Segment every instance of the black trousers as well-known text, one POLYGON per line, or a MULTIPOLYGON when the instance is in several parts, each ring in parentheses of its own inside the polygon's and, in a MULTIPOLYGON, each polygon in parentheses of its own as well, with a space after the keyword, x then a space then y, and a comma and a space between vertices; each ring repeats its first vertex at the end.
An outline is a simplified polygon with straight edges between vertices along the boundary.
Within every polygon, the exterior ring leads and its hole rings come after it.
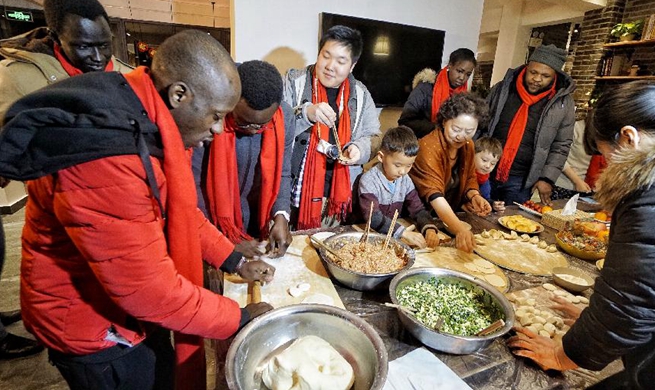
POLYGON ((62 354, 53 350, 49 350, 49 357, 51 362, 60 372, 72 390, 124 390, 173 389, 175 357, 170 338, 170 332, 163 330, 158 330, 143 342, 133 347, 124 346, 120 344, 93 354, 80 356, 62 354))

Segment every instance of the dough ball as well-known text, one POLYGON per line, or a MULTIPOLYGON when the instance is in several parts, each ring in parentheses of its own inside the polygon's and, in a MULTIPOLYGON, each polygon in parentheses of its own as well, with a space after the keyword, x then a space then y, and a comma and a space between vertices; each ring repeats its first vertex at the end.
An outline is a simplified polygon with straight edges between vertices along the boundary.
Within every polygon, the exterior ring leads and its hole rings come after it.
POLYGON ((282 390, 300 389, 321 390, 349 390, 353 384, 355 378, 353 369, 346 359, 327 342, 317 336, 305 336, 296 340, 287 348, 269 360, 262 373, 263 382, 269 389, 282 390))
POLYGON ((581 303, 580 298, 579 296, 572 296, 571 299, 571 303, 572 303, 576 304, 581 303))
POLYGON ((310 290, 311 286, 309 283, 308 283, 302 282, 304 283, 300 283, 295 287, 297 288, 301 291, 306 292, 310 290))

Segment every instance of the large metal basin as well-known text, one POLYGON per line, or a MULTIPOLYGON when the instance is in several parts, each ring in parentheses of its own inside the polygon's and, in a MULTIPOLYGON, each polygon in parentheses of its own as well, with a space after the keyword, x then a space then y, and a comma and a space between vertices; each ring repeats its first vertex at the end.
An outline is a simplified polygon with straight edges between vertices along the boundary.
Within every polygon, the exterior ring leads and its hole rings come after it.
POLYGON ((485 347, 498 337, 507 333, 513 326, 515 317, 512 305, 503 294, 486 282, 467 274, 451 270, 439 268, 416 268, 403 271, 393 278, 389 287, 390 298, 394 304, 398 304, 397 291, 408 285, 434 277, 445 281, 458 282, 465 286, 484 291, 490 305, 494 305, 503 311, 505 324, 502 328, 487 336, 462 336, 438 332, 425 326, 415 318, 398 309, 399 319, 410 333, 425 345, 439 351, 455 354, 469 354, 485 347))
POLYGON ((388 356, 381 338, 372 326, 357 316, 345 310, 331 306, 310 304, 300 304, 275 309, 255 319, 247 325, 237 334, 228 351, 226 362, 226 377, 229 388, 233 390, 253 390, 266 389, 261 378, 261 373, 267 361, 299 337, 311 335, 320 337, 332 345, 352 366, 355 374, 354 390, 382 389, 386 380, 388 367, 388 356))
MULTIPOLYGON (((377 274, 367 274, 346 269, 334 263, 329 254, 325 249, 319 247, 319 253, 331 275, 339 282, 345 286, 352 289, 361 291, 378 290, 386 289, 391 279, 404 269, 408 269, 414 264, 415 258, 414 250, 407 245, 400 241, 392 238, 389 243, 394 249, 397 255, 404 256, 407 262, 404 268, 393 272, 377 274)), ((323 242, 331 248, 338 249, 350 242, 358 242, 363 233, 359 232, 348 232, 331 236, 323 242)), ((385 242, 384 241, 387 236, 375 233, 369 233, 369 242, 377 244, 385 242)))

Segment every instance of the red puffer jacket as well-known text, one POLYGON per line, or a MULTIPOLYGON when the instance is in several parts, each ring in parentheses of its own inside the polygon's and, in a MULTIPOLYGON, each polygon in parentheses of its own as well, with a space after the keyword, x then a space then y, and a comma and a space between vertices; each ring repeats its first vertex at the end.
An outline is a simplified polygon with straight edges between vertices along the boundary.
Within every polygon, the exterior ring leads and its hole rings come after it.
MULTIPOLYGON (((99 159, 61 170, 57 173, 28 182, 29 198, 23 235, 23 251, 21 269, 21 299, 23 319, 27 329, 49 348, 68 354, 89 354, 114 345, 107 337, 110 330, 136 345, 147 336, 147 321, 173 330, 209 338, 226 339, 238 329, 241 314, 237 303, 193 284, 178 274, 167 250, 163 221, 146 181, 146 173, 137 155, 125 155, 99 159)), ((203 258, 218 268, 235 247, 211 225, 198 209, 197 224, 203 250, 203 258)), ((159 161, 151 157, 161 194, 162 204, 166 203, 166 180, 159 161)))

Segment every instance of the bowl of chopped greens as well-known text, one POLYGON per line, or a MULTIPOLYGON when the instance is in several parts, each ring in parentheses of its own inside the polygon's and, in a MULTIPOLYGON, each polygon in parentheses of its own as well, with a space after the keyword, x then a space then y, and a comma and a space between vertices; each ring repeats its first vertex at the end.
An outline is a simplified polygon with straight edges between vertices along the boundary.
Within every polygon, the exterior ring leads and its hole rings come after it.
POLYGON ((440 351, 455 354, 467 354, 472 353, 490 344, 494 339, 507 333, 513 326, 515 319, 512 305, 503 294, 485 281, 461 272, 439 268, 415 268, 402 271, 391 280, 389 291, 392 303, 404 307, 397 312, 402 323, 417 339, 427 346, 440 351), (501 319, 505 324, 496 330, 484 335, 476 335, 501 319))

